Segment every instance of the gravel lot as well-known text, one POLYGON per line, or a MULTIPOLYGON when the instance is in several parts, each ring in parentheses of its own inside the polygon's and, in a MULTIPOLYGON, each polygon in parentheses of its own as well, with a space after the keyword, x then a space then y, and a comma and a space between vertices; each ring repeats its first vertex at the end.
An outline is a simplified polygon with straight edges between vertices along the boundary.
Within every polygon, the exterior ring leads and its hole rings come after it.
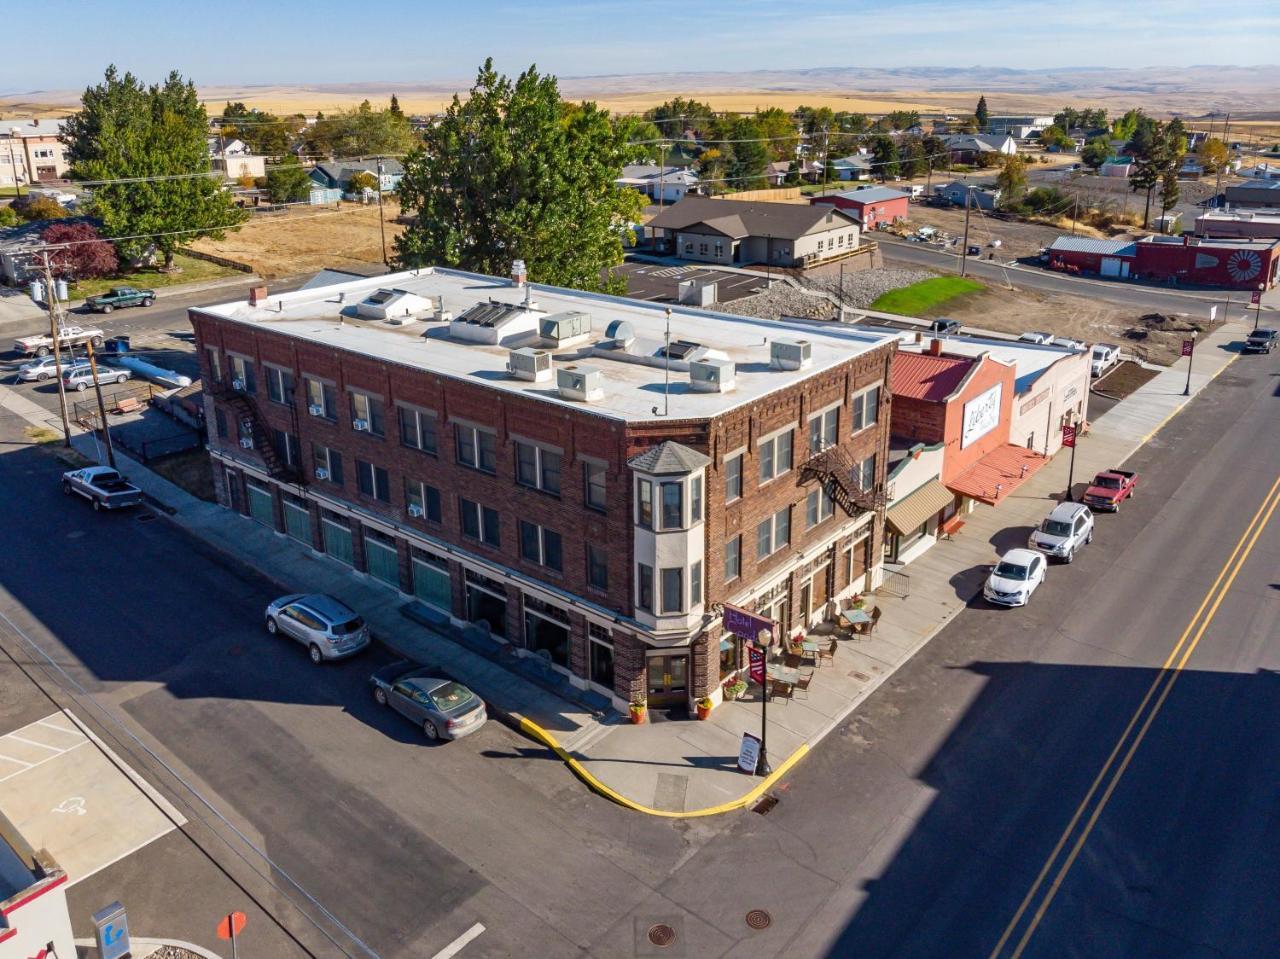
MULTIPOLYGON (((840 289, 839 273, 832 275, 806 275, 802 281, 808 289, 799 289, 778 282, 769 290, 725 304, 718 305, 717 309, 727 313, 777 319, 784 315, 825 319, 834 316, 835 304, 825 294, 836 296, 840 289)), ((843 288, 845 305, 857 309, 866 308, 884 293, 935 276, 931 271, 883 268, 845 274, 843 288)))

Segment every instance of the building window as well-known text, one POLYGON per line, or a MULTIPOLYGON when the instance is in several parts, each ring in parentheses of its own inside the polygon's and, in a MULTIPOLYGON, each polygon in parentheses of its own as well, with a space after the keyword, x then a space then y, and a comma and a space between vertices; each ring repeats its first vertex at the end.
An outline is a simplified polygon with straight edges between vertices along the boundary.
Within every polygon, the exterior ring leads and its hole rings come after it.
POLYGON ((691 478, 690 483, 691 496, 690 519, 691 524, 702 521, 703 517, 703 479, 700 474, 691 478))
POLYGON ((369 394, 352 390, 350 394, 350 410, 353 428, 378 437, 384 437, 383 405, 380 399, 369 394))
POLYGON ((870 491, 875 488, 876 470, 876 456, 873 454, 856 465, 854 469, 854 479, 862 490, 870 491))
POLYGON ((792 454, 794 429, 788 429, 759 444, 760 482, 765 483, 788 472, 792 466, 792 454))
POLYGON ((356 459, 358 489, 360 493, 386 503, 390 503, 389 478, 387 470, 364 461, 356 459))
POLYGON ((852 428, 854 434, 877 423, 881 387, 877 385, 855 395, 852 400, 852 428))
POLYGON ((662 523, 662 529, 679 529, 683 527, 683 484, 678 482, 665 482, 660 484, 661 497, 662 523))
POLYGON ((609 690, 613 690, 614 680, 614 650, 608 630, 591 622, 588 626, 590 681, 609 690))
POLYGON ((420 481, 412 480, 405 480, 405 491, 406 509, 412 518, 424 519, 437 524, 442 522, 441 503, 440 491, 436 488, 420 481))
POLYGON ((588 583, 591 587, 601 591, 608 591, 608 574, 607 555, 605 547, 588 543, 587 548, 587 575, 588 583))
POLYGON ((434 455, 437 451, 437 431, 436 414, 431 411, 401 406, 399 412, 401 442, 404 446, 434 455))
POLYGON ((789 545, 790 529, 790 508, 788 507, 779 511, 759 524, 757 528, 757 558, 762 559, 789 545))
POLYGON ((693 563, 690 570, 690 607, 700 605, 702 601, 702 561, 698 560, 693 563))
POLYGON ((653 568, 647 564, 639 563, 637 567, 637 597, 636 604, 639 609, 649 612, 653 612, 653 568))
POLYGON ((838 406, 809 418, 809 452, 812 456, 837 443, 837 428, 839 408, 838 406))
POLYGON ((683 569, 679 567, 661 568, 661 612, 665 614, 682 612, 684 608, 683 585, 683 569))
POLYGON ((223 379, 221 360, 219 352, 216 347, 206 346, 206 352, 208 360, 209 378, 212 383, 221 383, 223 379))
POLYGON ((741 576, 741 536, 735 536, 726 542, 724 556, 724 582, 729 583, 741 576))
POLYGON ((291 371, 272 366, 265 366, 265 373, 269 399, 273 402, 289 406, 293 401, 294 378, 291 371))
POLYGON ((725 500, 727 504, 740 498, 742 494, 742 474, 743 454, 739 454, 725 459, 725 500))
POLYGON ((645 528, 653 528, 653 483, 646 479, 640 479, 638 483, 637 502, 637 524, 645 528))
POLYGON ((414 595, 424 602, 446 613, 452 612, 452 594, 451 579, 447 560, 429 553, 421 553, 415 550, 411 560, 412 579, 414 595))
POLYGON ((256 383, 254 369, 254 362, 250 359, 229 353, 229 363, 231 371, 233 388, 248 394, 256 394, 256 383))
POLYGON ((300 446, 298 437, 283 430, 275 429, 273 433, 273 446, 282 462, 291 467, 296 467, 301 464, 300 446))
POLYGON ((313 444, 313 458, 317 479, 339 486, 343 485, 342 457, 339 452, 318 444, 313 444))
POLYGON ((806 510, 807 526, 811 528, 831 517, 833 513, 833 501, 827 490, 822 486, 811 491, 808 495, 806 503, 806 510))
POLYGON ((548 568, 558 572, 562 570, 562 546, 560 534, 536 524, 521 520, 519 526, 521 557, 528 561, 548 568))
POLYGON ((607 503, 606 474, 606 468, 604 464, 589 462, 584 463, 585 498, 587 506, 593 509, 604 511, 607 503))
POLYGON ((688 254, 692 254, 694 250, 694 245, 690 242, 685 243, 685 252, 688 254))
POLYGON ((501 548, 499 515, 497 511, 460 497, 459 503, 462 531, 463 535, 481 542, 495 548, 501 548))
POLYGON ((562 457, 560 453, 537 445, 515 440, 516 462, 516 480, 521 485, 559 496, 561 491, 560 470, 562 457))
POLYGON ((371 577, 397 589, 400 587, 399 561, 398 551, 394 538, 365 526, 364 537, 366 568, 371 577))
POLYGON ((455 424, 455 432, 457 461, 462 465, 485 473, 496 474, 496 451, 495 434, 491 431, 462 424, 455 424))
POLYGON ((699 255, 706 255, 708 251, 708 245, 705 243, 699 243, 699 255))
POLYGON ((228 435, 228 431, 225 411, 220 407, 215 407, 215 427, 217 437, 226 439, 228 435))
POLYGON ((306 386, 308 410, 312 415, 320 416, 331 421, 337 421, 336 389, 333 385, 311 377, 305 377, 304 381, 306 386))

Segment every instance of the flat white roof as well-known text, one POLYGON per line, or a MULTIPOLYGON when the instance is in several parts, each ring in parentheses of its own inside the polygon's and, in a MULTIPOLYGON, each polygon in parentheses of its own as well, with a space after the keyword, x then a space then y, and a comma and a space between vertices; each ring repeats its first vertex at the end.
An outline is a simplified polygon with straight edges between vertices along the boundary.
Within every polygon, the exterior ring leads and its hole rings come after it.
POLYGON ((506 373, 510 350, 520 345, 548 349, 535 333, 500 346, 451 338, 448 323, 427 319, 402 326, 354 317, 354 305, 374 290, 393 287, 430 298, 457 319, 471 306, 496 301, 514 306, 524 302, 526 293, 507 280, 438 267, 359 279, 272 296, 255 307, 244 301, 192 308, 194 312, 334 348, 382 359, 433 374, 629 422, 708 418, 759 399, 896 339, 896 332, 845 326, 825 326, 753 318, 672 306, 670 341, 692 341, 736 363, 735 389, 726 393, 692 391, 688 373, 673 367, 670 372, 669 414, 664 417, 664 363, 659 359, 648 365, 591 353, 592 345, 608 342, 605 329, 616 319, 629 322, 636 339, 630 354, 651 356, 664 345, 666 305, 532 284, 529 295, 542 316, 581 311, 591 315, 592 331, 584 341, 552 350, 554 367, 573 365, 601 370, 602 396, 587 403, 566 399, 558 393, 554 372, 550 381, 535 382, 513 378, 506 373), (801 372, 772 369, 769 361, 771 340, 808 340, 812 364, 801 372))

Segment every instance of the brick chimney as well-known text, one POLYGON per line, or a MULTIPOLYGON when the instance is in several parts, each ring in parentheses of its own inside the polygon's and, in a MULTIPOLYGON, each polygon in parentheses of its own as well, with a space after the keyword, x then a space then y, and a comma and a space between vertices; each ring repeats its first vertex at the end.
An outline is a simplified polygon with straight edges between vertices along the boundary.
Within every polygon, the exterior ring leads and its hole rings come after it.
POLYGON ((942 341, 936 337, 930 340, 929 351, 930 355, 939 356, 942 354, 942 341))
POLYGON ((524 287, 527 279, 527 270, 525 262, 521 259, 517 259, 512 261, 511 272, 511 282, 514 287, 519 288, 524 287))
POLYGON ((268 289, 265 285, 251 287, 249 291, 249 305, 253 306, 257 306, 265 302, 268 296, 268 289))

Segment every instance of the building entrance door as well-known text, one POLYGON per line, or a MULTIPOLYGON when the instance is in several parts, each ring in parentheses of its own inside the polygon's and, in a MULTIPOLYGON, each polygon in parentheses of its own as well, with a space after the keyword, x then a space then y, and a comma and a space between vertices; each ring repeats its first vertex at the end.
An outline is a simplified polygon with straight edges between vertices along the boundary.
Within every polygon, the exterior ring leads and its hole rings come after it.
POLYGON ((682 652, 651 656, 647 659, 647 695, 650 704, 659 706, 687 702, 689 653, 682 652))

